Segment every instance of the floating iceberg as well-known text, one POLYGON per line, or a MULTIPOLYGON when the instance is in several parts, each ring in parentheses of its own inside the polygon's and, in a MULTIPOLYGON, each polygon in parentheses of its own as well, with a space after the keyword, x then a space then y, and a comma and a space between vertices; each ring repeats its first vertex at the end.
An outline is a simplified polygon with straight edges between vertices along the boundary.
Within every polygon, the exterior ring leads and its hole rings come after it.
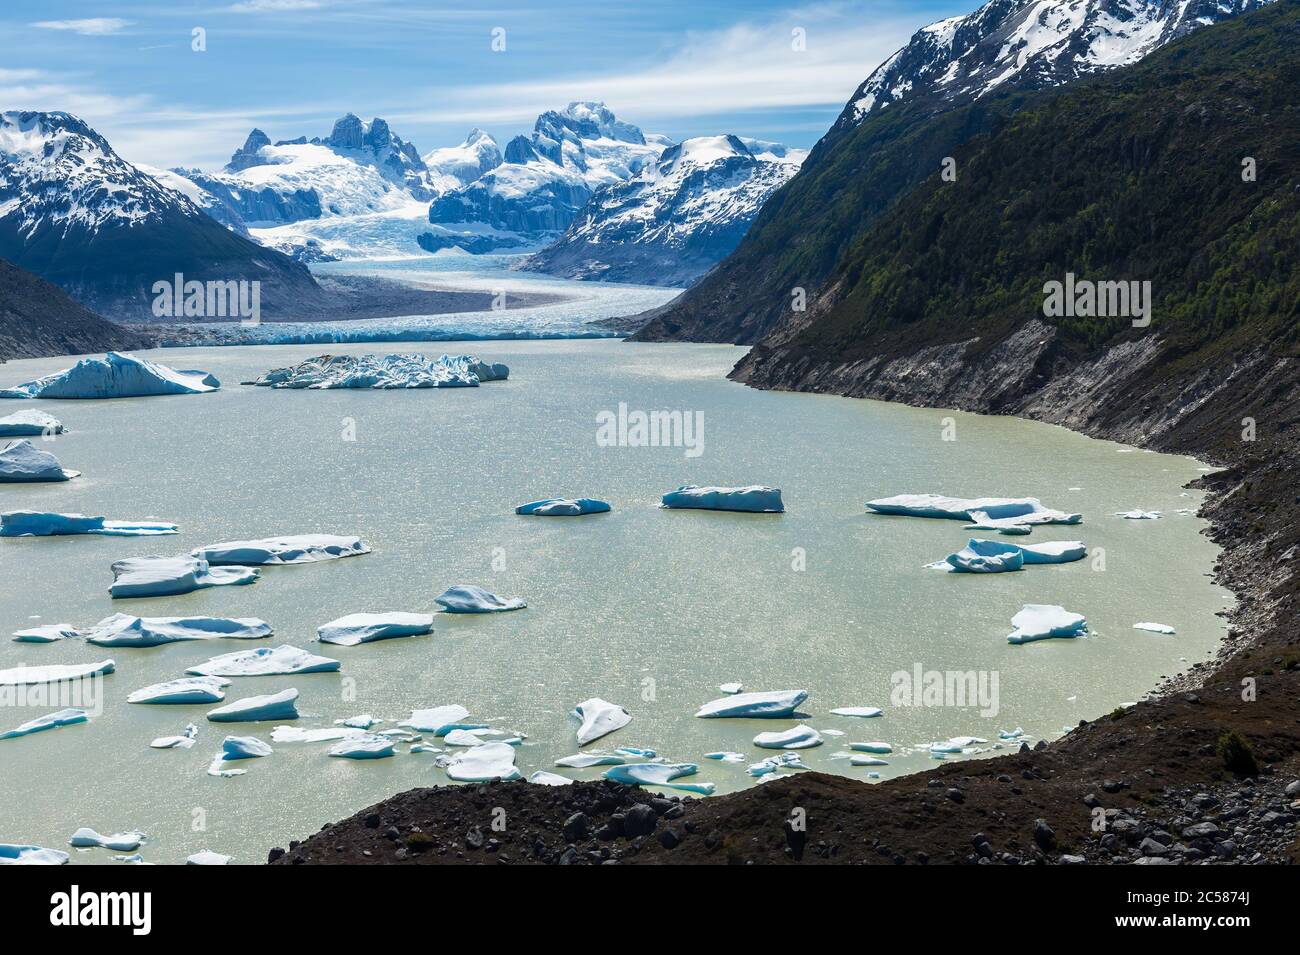
POLYGON ((175 748, 188 749, 193 746, 198 734, 197 727, 191 723, 186 726, 182 734, 178 735, 155 738, 150 744, 151 748, 160 749, 170 749, 175 748))
POLYGON ((300 648, 285 644, 274 648, 261 647, 239 651, 217 656, 187 669, 186 673, 212 677, 242 677, 331 672, 339 671, 341 665, 338 660, 316 655, 300 648))
POLYGON ((1162 518, 1162 511, 1146 511, 1137 509, 1124 512, 1115 512, 1115 516, 1130 520, 1154 520, 1162 518))
POLYGON ((481 724, 472 724, 464 722, 469 714, 465 707, 454 704, 411 711, 411 716, 408 720, 399 722, 399 726, 421 733, 427 733, 441 737, 455 729, 475 729, 486 728, 481 724))
POLYGON ((483 737, 490 736, 497 736, 504 735, 498 730, 494 730, 487 727, 481 727, 474 729, 458 728, 450 729, 444 734, 440 734, 447 746, 467 747, 478 746, 488 741, 483 737))
POLYGON ((86 635, 87 643, 109 647, 145 648, 176 642, 219 639, 263 639, 272 635, 272 628, 265 621, 255 618, 178 617, 141 617, 118 613, 98 622, 86 635))
POLYGON ((725 694, 732 695, 739 694, 743 689, 743 684, 739 682, 722 683, 719 687, 719 691, 725 694))
POLYGON ((364 734, 346 738, 329 749, 328 756, 352 759, 374 759, 391 757, 395 754, 392 740, 382 736, 364 734))
POLYGON ((388 639, 424 635, 430 633, 433 627, 433 615, 401 612, 355 613, 337 619, 317 628, 318 639, 322 642, 344 646, 354 646, 364 643, 388 639))
POLYGON ((44 715, 23 723, 14 729, 4 732, 0 732, 0 740, 4 740, 22 737, 36 733, 65 726, 88 722, 89 718, 87 713, 83 709, 69 708, 44 715))
POLYGON ((64 433, 65 429, 60 421, 52 416, 37 409, 24 409, 9 415, 0 417, 0 437, 25 437, 50 435, 64 433))
POLYGON ((882 742, 856 742, 849 744, 849 749, 857 751, 876 754, 887 754, 892 753, 892 745, 882 742))
POLYGON ((470 585, 456 585, 434 599, 447 613, 481 613, 511 611, 526 608, 526 602, 520 598, 503 598, 476 586, 470 585))
POLYGON ((624 765, 627 761, 625 757, 616 754, 598 751, 580 753, 560 758, 555 761, 555 766, 569 768, 586 768, 605 765, 624 765))
POLYGON ((1160 623, 1152 622, 1140 622, 1132 626, 1136 629, 1166 635, 1172 635, 1176 633, 1175 628, 1160 623))
POLYGON ((108 352, 104 359, 83 359, 71 368, 0 392, 0 398, 93 399, 205 393, 217 390, 220 383, 208 373, 197 371, 180 371, 128 354, 108 352))
POLYGON ((849 759, 850 765, 859 767, 866 766, 883 766, 888 765, 888 761, 879 758, 875 756, 863 755, 851 755, 849 759))
POLYGON ((662 507, 673 509, 701 509, 763 513, 778 513, 785 512, 780 489, 758 485, 742 487, 730 487, 686 485, 662 496, 662 507))
POLYGON ((154 684, 133 692, 127 698, 127 703, 138 704, 197 704, 221 702, 226 697, 222 689, 230 685, 230 681, 218 677, 202 676, 175 679, 154 684))
POLYGON ((63 482, 80 476, 80 472, 62 468, 57 458, 51 453, 37 448, 25 439, 8 444, 0 453, 0 482, 15 483, 63 482))
POLYGON ((733 694, 708 702, 696 712, 695 716, 703 718, 780 718, 793 716, 798 706, 808 698, 808 692, 803 690, 782 690, 733 694))
POLYGON ((988 573, 1020 570, 1027 565, 1066 563, 1083 559, 1088 553, 1083 541, 1053 541, 1032 545, 1026 545, 975 538, 971 538, 966 548, 931 566, 958 572, 988 573))
POLYGON ((631 718, 626 709, 598 698, 591 698, 576 705, 574 712, 582 722, 577 732, 577 742, 580 747, 617 730, 627 725, 631 718))
POLYGON ((531 774, 527 779, 529 783, 546 786, 565 786, 573 784, 574 780, 568 777, 546 771, 538 770, 531 774))
POLYGON ((187 856, 185 863, 187 865, 228 865, 232 860, 231 856, 218 853, 205 849, 187 856))
POLYGON ((450 356, 445 354, 435 359, 421 353, 382 355, 324 355, 309 359, 295 366, 273 369, 250 384, 278 389, 411 389, 479 386, 480 382, 508 379, 509 369, 505 364, 484 362, 469 355, 450 356))
POLYGON ((340 727, 310 728, 302 728, 290 726, 277 726, 272 729, 271 738, 274 743, 305 743, 328 742, 346 739, 351 739, 366 735, 366 731, 354 728, 340 727))
POLYGON ((259 758, 271 755, 273 751, 270 745, 255 737, 245 737, 227 736, 222 743, 222 752, 221 757, 223 761, 234 761, 252 758, 259 758))
POLYGON ((79 535, 119 536, 157 536, 177 533, 177 525, 165 522, 144 522, 110 521, 102 517, 70 513, 41 512, 22 510, 0 514, 0 537, 66 536, 79 535))
POLYGON ((772 749, 799 749, 815 747, 823 744, 823 738, 816 730, 809 726, 803 724, 784 731, 776 731, 760 733, 754 737, 753 744, 758 747, 772 749))
POLYGON ((467 782, 484 782, 494 780, 516 780, 521 776, 514 763, 516 748, 504 742, 488 742, 456 754, 447 761, 445 769, 450 779, 467 782))
POLYGON ((750 765, 747 770, 748 774, 755 777, 764 777, 775 773, 781 768, 794 769, 807 769, 808 767, 796 753, 791 752, 769 757, 750 765))
POLYGON ((872 718, 882 716, 882 709, 875 707, 871 707, 850 706, 830 709, 830 713, 834 715, 847 717, 872 718))
POLYGON ((69 681, 114 673, 115 667, 114 660, 108 659, 97 663, 77 664, 52 664, 40 666, 21 666, 0 671, 0 686, 29 685, 69 681))
POLYGON ((712 794, 715 787, 713 783, 693 784, 679 784, 672 781, 682 777, 694 775, 698 772, 698 765, 690 763, 671 764, 665 763, 634 763, 611 767, 603 774, 605 778, 629 785, 654 785, 706 795, 712 794))
POLYGON ((299 535, 274 538, 225 542, 194 549, 191 556, 207 561, 210 566, 244 565, 279 565, 309 563, 367 554, 372 550, 359 537, 330 535, 299 535))
POLYGON ((932 494, 906 494, 867 502, 866 507, 881 514, 973 521, 981 527, 991 529, 1020 529, 1037 524, 1078 524, 1083 520, 1080 514, 1053 510, 1045 507, 1035 498, 987 498, 965 499, 932 494))
POLYGON ((1012 619, 1013 631, 1007 638, 1009 643, 1020 644, 1048 638, 1074 638, 1087 633, 1086 620, 1082 615, 1066 611, 1063 607, 1055 605, 1026 604, 1012 619))
POLYGON ((108 591, 113 598, 139 598, 178 595, 217 586, 251 584, 258 579, 259 573, 255 569, 243 567, 210 568, 206 561, 183 555, 174 557, 150 556, 119 560, 110 565, 115 579, 108 591))
POLYGON ((298 718, 295 702, 298 696, 298 690, 292 688, 272 694, 245 698, 208 712, 207 719, 214 722, 251 722, 275 720, 290 720, 298 718))
POLYGON ((722 762, 732 763, 743 762, 746 758, 744 754, 732 751, 718 751, 705 754, 705 758, 722 762))
POLYGON ((80 848, 100 847, 120 852, 133 852, 140 847, 146 837, 142 832, 134 831, 104 835, 91 828, 84 827, 77 829, 69 840, 69 845, 80 848))
POLYGON ((82 631, 66 623, 44 625, 13 632, 13 638, 14 642, 39 643, 49 643, 80 636, 82 631))
POLYGON ((346 727, 367 730, 384 721, 375 719, 371 714, 361 714, 356 716, 351 717, 341 720, 336 720, 334 724, 346 727))
POLYGON ((608 503, 601 500, 586 498, 576 499, 545 499, 519 505, 515 509, 515 514, 542 516, 577 516, 608 512, 612 509, 608 503))
POLYGON ((70 856, 65 851, 27 845, 0 844, 0 865, 62 865, 68 863, 70 856))

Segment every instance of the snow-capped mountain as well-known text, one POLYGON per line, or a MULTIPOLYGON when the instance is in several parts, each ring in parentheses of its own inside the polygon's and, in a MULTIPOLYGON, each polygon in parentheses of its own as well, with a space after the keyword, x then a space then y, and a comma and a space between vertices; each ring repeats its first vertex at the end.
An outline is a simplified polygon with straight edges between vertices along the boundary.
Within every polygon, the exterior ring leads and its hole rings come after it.
POLYGON ((461 145, 435 149, 425 154, 423 159, 440 191, 445 192, 468 185, 504 162, 504 158, 497 142, 489 133, 474 127, 461 145))
POLYGON ((420 237, 420 245, 430 251, 456 246, 475 252, 536 245, 563 232, 592 194, 604 185, 626 181, 659 158, 667 142, 663 137, 648 138, 634 125, 619 120, 603 103, 573 102, 562 111, 548 111, 537 118, 532 136, 517 136, 506 145, 504 161, 464 187, 441 195, 429 207, 429 221, 435 228, 420 237))
POLYGON ((627 181, 610 184, 595 192, 559 240, 526 261, 524 268, 568 277, 671 286, 688 285, 735 249, 768 197, 794 174, 807 152, 767 142, 724 135, 688 139, 665 150, 658 160, 627 181))
POLYGON ((1158 48, 1200 27, 1267 5, 1272 0, 992 0, 971 14, 940 21, 918 30, 907 45, 883 63, 859 86, 831 132, 850 130, 868 116, 901 100, 929 96, 953 103, 971 101, 1013 80, 1025 88, 1052 87, 1091 73, 1136 62, 1158 48))
POLYGON ((61 112, 10 112, 0 113, 0 256, 59 286, 101 314, 126 320, 148 319, 151 284, 179 273, 196 280, 260 279, 264 285, 263 302, 273 307, 298 297, 308 301, 321 293, 308 272, 301 266, 219 225, 190 199, 118 156, 101 135, 75 116, 61 112))

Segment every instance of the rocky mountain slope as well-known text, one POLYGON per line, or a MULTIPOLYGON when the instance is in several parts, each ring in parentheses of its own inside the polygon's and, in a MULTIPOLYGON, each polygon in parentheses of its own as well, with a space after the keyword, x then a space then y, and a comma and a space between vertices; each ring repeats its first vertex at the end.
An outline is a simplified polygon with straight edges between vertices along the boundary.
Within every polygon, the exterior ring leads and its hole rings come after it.
POLYGON ((153 283, 183 274, 186 280, 261 281, 263 309, 271 313, 310 308, 322 295, 306 268, 220 225, 185 196, 166 187, 116 154, 106 140, 81 120, 63 112, 0 112, 0 256, 58 285, 83 304, 108 317, 124 321, 152 321, 153 283))
POLYGON ((628 181, 606 186, 594 193, 559 240, 524 262, 524 268, 572 278, 670 286, 688 286, 735 248, 770 195, 795 174, 804 152, 729 135, 693 138, 666 149, 658 161, 648 165, 628 181))
POLYGON ((68 354, 82 354, 153 347, 151 338, 134 330, 107 321, 75 301, 59 288, 0 258, 0 361, 68 354))
POLYGON ((1024 93, 1054 86, 1130 63, 1195 30, 1261 7, 1267 0, 993 0, 970 15, 943 21, 918 31, 906 46, 872 73, 790 183, 773 195, 736 251, 690 291, 652 316, 638 337, 648 340, 759 341, 768 330, 803 317, 791 305, 819 294, 849 248, 857 244, 882 212, 930 175, 967 140, 994 127, 1019 106, 1024 93), (952 116, 954 109, 974 103, 976 107, 952 116))

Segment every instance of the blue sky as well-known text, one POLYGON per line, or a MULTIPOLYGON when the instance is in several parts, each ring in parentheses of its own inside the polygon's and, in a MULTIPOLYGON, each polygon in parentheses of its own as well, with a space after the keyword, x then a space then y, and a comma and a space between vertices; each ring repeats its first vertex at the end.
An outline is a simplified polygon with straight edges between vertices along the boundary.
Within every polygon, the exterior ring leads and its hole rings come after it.
POLYGON ((459 142, 473 125, 486 129, 502 141, 530 129, 538 112, 578 99, 604 100, 621 118, 675 138, 729 132, 807 146, 818 140, 860 81, 921 25, 973 9, 978 0, 850 0, 796 4, 771 0, 716 2, 696 0, 527 0, 447 3, 409 0, 258 0, 143 2, 56 0, 6 0, 0 12, 0 109, 61 109, 78 114, 104 133, 127 159, 162 166, 218 167, 256 124, 274 139, 327 134, 334 119, 347 112, 382 117, 422 151, 459 142), (206 51, 192 50, 195 27, 205 33, 206 51), (504 30, 505 50, 493 51, 493 30, 504 30), (794 30, 803 30, 804 50, 794 49, 794 30))

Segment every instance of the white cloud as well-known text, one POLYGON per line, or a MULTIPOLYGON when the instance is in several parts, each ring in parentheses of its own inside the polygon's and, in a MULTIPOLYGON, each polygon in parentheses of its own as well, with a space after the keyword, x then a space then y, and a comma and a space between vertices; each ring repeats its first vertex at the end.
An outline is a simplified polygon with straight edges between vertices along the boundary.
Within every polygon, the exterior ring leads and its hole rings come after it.
POLYGON ((226 8, 227 12, 245 13, 290 12, 300 10, 318 9, 321 5, 320 0, 244 0, 226 8))
POLYGON ((54 30, 75 32, 81 35, 92 36, 108 35, 117 33, 129 25, 129 21, 118 18, 89 18, 85 19, 50 20, 36 22, 30 25, 39 28, 54 30))

